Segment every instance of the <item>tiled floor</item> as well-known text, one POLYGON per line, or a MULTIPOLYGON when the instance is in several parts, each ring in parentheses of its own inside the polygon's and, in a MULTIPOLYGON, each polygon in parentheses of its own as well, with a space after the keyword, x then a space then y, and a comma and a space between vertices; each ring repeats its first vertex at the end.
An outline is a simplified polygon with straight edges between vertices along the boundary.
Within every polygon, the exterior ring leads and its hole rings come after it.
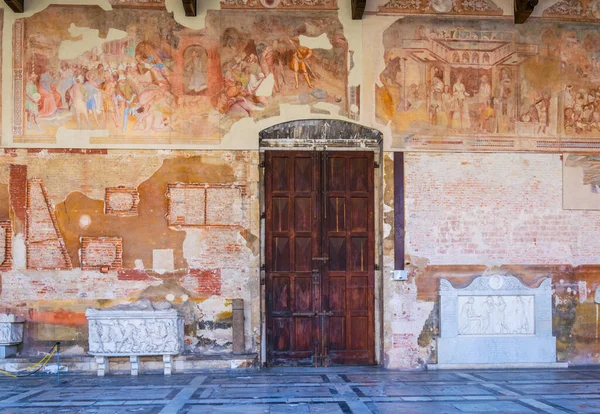
POLYGON ((88 376, 62 375, 60 385, 54 376, 44 376, 14 379, 0 378, 0 412, 22 414, 71 413, 102 414, 125 413, 155 414, 162 413, 240 413, 244 414, 267 413, 471 413, 479 412, 528 413, 600 413, 600 369, 586 368, 559 370, 545 370, 410 372, 385 370, 377 368, 341 368, 313 369, 307 368, 217 372, 164 377, 157 375, 92 377, 88 376))

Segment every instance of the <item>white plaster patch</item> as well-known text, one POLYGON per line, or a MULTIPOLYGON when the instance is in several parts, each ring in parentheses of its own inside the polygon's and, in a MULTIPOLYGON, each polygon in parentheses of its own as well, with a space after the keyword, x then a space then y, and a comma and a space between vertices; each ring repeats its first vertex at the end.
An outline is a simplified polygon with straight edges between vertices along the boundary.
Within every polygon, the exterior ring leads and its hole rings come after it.
MULTIPOLYGON (((80 147, 89 145, 91 138, 96 137, 108 137, 109 133, 107 129, 101 130, 68 129, 62 126, 57 129, 56 136, 56 142, 59 147, 80 147)), ((89 122, 94 122, 92 118, 89 122)))
POLYGON ((584 303, 587 299, 588 290, 586 281, 579 281, 578 284, 579 297, 579 301, 580 303, 584 303))
POLYGON ((134 268, 137 270, 143 270, 145 269, 143 261, 140 259, 135 259, 134 262, 134 268))
POLYGON ((173 294, 167 294, 165 297, 166 300, 170 302, 174 301, 175 297, 173 294))
POLYGON ((335 116, 339 115, 340 109, 341 109, 339 105, 334 104, 325 102, 319 102, 312 106, 312 107, 322 110, 328 111, 330 115, 335 115, 335 116))
POLYGON ((383 224, 384 235, 384 239, 388 237, 390 235, 392 228, 392 226, 390 224, 386 223, 383 224))
POLYGON ((299 38, 300 45, 305 46, 312 49, 324 49, 329 50, 333 47, 326 33, 322 33, 319 37, 311 37, 303 35, 300 35, 299 38))
POLYGON ((63 40, 60 45, 59 50, 59 60, 71 60, 76 58, 88 51, 95 49, 95 48, 101 50, 103 43, 109 42, 126 38, 127 33, 118 29, 110 28, 107 34, 106 38, 99 38, 99 30, 85 27, 78 27, 72 22, 68 30, 72 37, 81 37, 77 40, 63 40))
POLYGON ((153 249, 153 270, 160 274, 164 274, 165 272, 174 271, 174 255, 172 249, 153 249))
POLYGON ((13 269, 22 269, 26 268, 26 245, 23 233, 19 233, 13 237, 13 241, 12 245, 13 251, 13 269))
POLYGON ((89 215, 85 214, 83 215, 81 215, 79 219, 79 227, 82 229, 87 229, 91 224, 91 218, 89 215))

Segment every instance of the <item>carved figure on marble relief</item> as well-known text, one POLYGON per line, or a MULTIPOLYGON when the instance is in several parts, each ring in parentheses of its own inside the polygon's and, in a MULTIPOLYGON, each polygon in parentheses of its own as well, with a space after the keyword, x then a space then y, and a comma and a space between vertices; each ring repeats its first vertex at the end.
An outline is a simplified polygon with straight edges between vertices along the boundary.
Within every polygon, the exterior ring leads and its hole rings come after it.
POLYGON ((483 319, 484 321, 483 326, 482 333, 487 334, 491 334, 495 333, 496 317, 496 312, 495 305, 491 296, 488 296, 486 300, 483 305, 483 319))
POLYGON ((503 296, 497 296, 495 305, 497 313, 497 328, 496 332, 501 334, 505 334, 509 333, 509 329, 506 323, 506 303, 502 297, 503 296))
POLYGON ((475 312, 474 306, 475 300, 473 297, 469 297, 468 301, 462 307, 459 320, 460 322, 459 334, 475 334, 481 332, 481 319, 475 312))
POLYGON ((529 333, 529 322, 527 312, 526 305, 521 296, 517 296, 514 302, 514 309, 516 324, 516 329, 517 333, 524 334, 529 333))
POLYGON ((11 340, 11 328, 9 324, 3 323, 1 324, 0 325, 0 340, 3 342, 10 342, 11 340))

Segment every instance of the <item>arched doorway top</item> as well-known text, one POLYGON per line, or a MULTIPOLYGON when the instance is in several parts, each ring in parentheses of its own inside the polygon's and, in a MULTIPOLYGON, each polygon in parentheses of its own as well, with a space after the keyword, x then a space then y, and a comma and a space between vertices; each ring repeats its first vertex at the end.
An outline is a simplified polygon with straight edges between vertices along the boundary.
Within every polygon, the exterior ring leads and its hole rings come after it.
POLYGON ((277 124, 263 130, 259 134, 259 143, 261 147, 305 147, 311 145, 325 145, 331 147, 379 147, 383 136, 381 132, 375 129, 358 124, 342 120, 326 119, 307 119, 303 120, 296 120, 277 124))

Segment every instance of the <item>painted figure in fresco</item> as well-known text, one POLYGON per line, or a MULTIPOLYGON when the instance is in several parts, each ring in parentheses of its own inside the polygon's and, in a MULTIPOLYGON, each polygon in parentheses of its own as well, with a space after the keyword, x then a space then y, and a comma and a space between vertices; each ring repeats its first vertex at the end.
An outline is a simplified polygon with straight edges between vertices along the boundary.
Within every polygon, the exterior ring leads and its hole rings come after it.
POLYGON ((86 103, 86 107, 89 116, 90 113, 93 116, 96 126, 100 126, 98 118, 98 114, 102 105, 102 95, 96 84, 95 79, 95 74, 91 71, 87 71, 85 78, 85 86, 88 90, 88 97, 86 103))
POLYGON ((112 75, 107 76, 102 85, 101 90, 102 95, 103 111, 106 118, 110 117, 113 121, 114 125, 118 128, 121 120, 120 116, 118 100, 116 91, 117 85, 118 74, 116 72, 112 75))
POLYGON ((60 66, 59 75, 57 90, 61 96, 62 110, 68 106, 67 99, 67 91, 72 87, 75 82, 75 79, 73 69, 67 64, 65 63, 60 66))
POLYGON ((122 131, 126 133, 128 126, 129 118, 133 111, 137 105, 136 99, 137 95, 135 92, 131 82, 129 82, 127 76, 121 73, 118 80, 117 87, 118 99, 122 101, 123 111, 123 127, 122 131))
POLYGON ((184 64, 184 72, 188 79, 187 89, 188 91, 197 93, 202 91, 207 88, 205 77, 202 64, 202 60, 200 55, 197 49, 192 49, 190 56, 186 60, 184 64))
POLYGON ((262 72, 265 76, 265 83, 273 83, 273 87, 275 92, 279 92, 279 87, 278 83, 275 78, 274 71, 274 54, 273 49, 269 46, 263 43, 259 43, 258 47, 259 61, 260 67, 262 72))
POLYGON ((299 72, 303 75, 306 82, 310 89, 314 89, 310 79, 311 74, 314 75, 311 70, 308 61, 312 55, 312 50, 305 46, 300 45, 299 42, 297 43, 291 39, 288 39, 290 43, 294 46, 295 50, 293 54, 290 59, 289 66, 293 71, 295 78, 295 86, 297 90, 299 87, 299 72))
POLYGON ((443 121, 439 124, 447 126, 450 129, 452 126, 452 121, 453 115, 456 110, 456 101, 453 95, 450 90, 450 85, 444 85, 444 90, 442 94, 442 115, 445 119, 445 122, 443 121))
POLYGON ((509 116, 508 107, 509 99, 512 93, 511 88, 512 81, 510 69, 504 67, 501 71, 500 89, 499 92, 498 101, 499 111, 501 115, 505 116, 509 116))
POLYGON ((482 75, 480 83, 479 92, 480 101, 479 108, 480 106, 479 115, 479 129, 483 132, 487 132, 490 130, 489 126, 491 119, 494 115, 494 110, 492 107, 492 89, 487 75, 482 75))
POLYGON ((575 100, 573 94, 573 86, 569 83, 565 88, 563 92, 563 119, 565 131, 575 125, 575 113, 574 109, 575 105, 575 100))
POLYGON ((276 90, 278 93, 287 83, 285 76, 284 69, 288 60, 286 58, 286 48, 275 39, 272 46, 273 70, 275 80, 276 90))
POLYGON ((26 86, 26 100, 25 107, 27 118, 27 127, 30 129, 36 128, 39 131, 43 131, 39 125, 38 120, 39 109, 38 104, 41 98, 41 96, 36 85, 37 78, 37 74, 32 72, 29 77, 26 86))
POLYGON ((71 104, 71 110, 75 115, 77 122, 78 128, 82 130, 82 120, 84 120, 88 129, 92 128, 91 127, 88 115, 87 104, 89 97, 89 89, 83 84, 84 80, 83 75, 79 75, 76 80, 75 84, 69 89, 68 93, 71 104))
POLYGON ((459 75, 453 87, 453 95, 456 102, 456 109, 453 115, 453 128, 462 130, 463 129, 469 129, 471 125, 470 120, 468 105, 465 99, 470 96, 466 91, 465 85, 462 82, 462 75, 459 75))
POLYGON ((549 90, 545 90, 542 95, 542 96, 539 100, 535 102, 535 104, 539 111, 539 124, 537 134, 541 133, 546 134, 547 130, 550 121, 549 116, 549 112, 551 96, 551 92, 549 90))
POLYGON ((52 78, 49 72, 45 71, 41 76, 39 80, 39 91, 41 98, 39 104, 39 116, 44 117, 54 115, 58 108, 56 100, 54 95, 52 92, 52 78))
POLYGON ((437 66, 433 66, 432 71, 430 89, 430 100, 429 104, 430 114, 430 121, 432 125, 438 125, 438 113, 442 108, 442 95, 444 88, 444 84, 442 78, 443 74, 437 66))

